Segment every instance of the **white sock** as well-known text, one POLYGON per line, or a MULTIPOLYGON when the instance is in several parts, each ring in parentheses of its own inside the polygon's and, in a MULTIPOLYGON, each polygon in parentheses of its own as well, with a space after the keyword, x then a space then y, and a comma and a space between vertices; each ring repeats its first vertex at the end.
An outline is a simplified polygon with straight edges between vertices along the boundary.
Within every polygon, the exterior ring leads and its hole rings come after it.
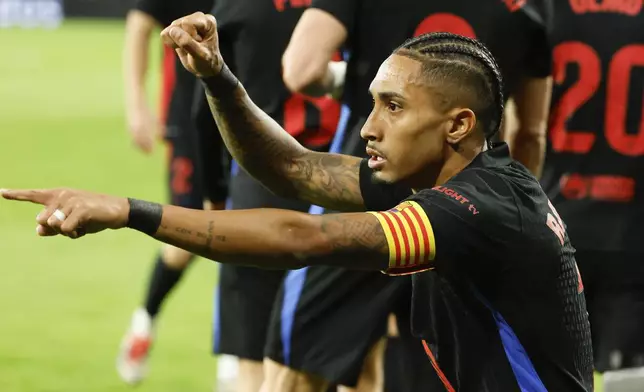
POLYGON ((217 361, 217 371, 216 392, 235 392, 236 382, 238 377, 239 367, 238 357, 229 355, 219 355, 217 361))

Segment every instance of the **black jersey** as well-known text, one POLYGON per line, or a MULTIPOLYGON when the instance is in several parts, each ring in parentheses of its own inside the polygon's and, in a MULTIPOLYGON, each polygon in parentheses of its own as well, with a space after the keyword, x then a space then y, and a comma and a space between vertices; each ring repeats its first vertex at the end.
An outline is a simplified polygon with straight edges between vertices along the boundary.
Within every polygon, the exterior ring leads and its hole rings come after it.
POLYGON ((643 252, 644 221, 644 118, 642 113, 644 78, 644 14, 641 1, 618 1, 604 2, 563 0, 556 2, 555 23, 551 38, 554 45, 554 86, 548 146, 542 185, 567 224, 573 244, 579 249, 592 250, 643 252))
MULTIPOLYGON (((163 121, 167 126, 168 137, 176 137, 175 133, 185 132, 192 122, 191 111, 196 83, 196 78, 190 72, 185 69, 172 49, 164 47, 163 74, 163 79, 161 95, 161 116, 163 121)), ((180 1, 170 0, 137 0, 133 8, 151 16, 164 28, 168 26, 175 20, 198 11, 206 13, 210 11, 214 4, 214 0, 184 0, 180 1)))
POLYGON ((220 41, 225 42, 228 47, 221 47, 226 54, 224 58, 233 66, 234 72, 247 91, 252 100, 265 112, 279 123, 288 132, 306 146, 316 148, 327 146, 335 133, 340 114, 340 103, 327 97, 313 98, 298 94, 292 94, 283 83, 282 74, 281 58, 288 45, 293 31, 300 17, 310 3, 310 0, 291 1, 281 0, 218 0, 212 12, 217 19, 220 41))
POLYGON ((536 180, 524 167, 510 159, 508 145, 502 144, 481 154, 467 167, 442 185, 413 194, 400 203, 401 195, 410 191, 398 186, 375 184, 371 182, 372 172, 365 159, 361 168, 361 190, 366 205, 379 219, 387 237, 391 254, 388 273, 417 273, 413 275, 412 322, 414 333, 423 339, 429 357, 448 391, 593 391, 592 347, 583 289, 570 243, 560 218, 536 180))
POLYGON ((368 88, 383 61, 400 45, 407 39, 425 33, 442 31, 454 33, 478 39, 488 47, 498 62, 504 77, 506 97, 513 93, 522 76, 545 77, 550 74, 550 47, 547 41, 547 28, 550 16, 549 0, 477 0, 422 1, 416 0, 314 0, 311 6, 324 10, 336 17, 348 30, 348 45, 351 55, 347 71, 343 100, 352 112, 349 127, 350 133, 346 152, 364 155, 364 145, 359 138, 358 129, 371 111, 372 103, 368 88))

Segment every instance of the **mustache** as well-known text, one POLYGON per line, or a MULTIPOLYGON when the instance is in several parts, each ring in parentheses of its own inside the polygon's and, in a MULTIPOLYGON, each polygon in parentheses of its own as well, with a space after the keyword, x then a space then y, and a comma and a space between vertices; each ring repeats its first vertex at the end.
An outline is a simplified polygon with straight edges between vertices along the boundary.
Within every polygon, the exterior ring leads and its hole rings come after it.
POLYGON ((381 157, 384 158, 386 157, 384 153, 383 153, 378 149, 373 146, 368 144, 366 148, 366 151, 368 155, 376 155, 381 157))

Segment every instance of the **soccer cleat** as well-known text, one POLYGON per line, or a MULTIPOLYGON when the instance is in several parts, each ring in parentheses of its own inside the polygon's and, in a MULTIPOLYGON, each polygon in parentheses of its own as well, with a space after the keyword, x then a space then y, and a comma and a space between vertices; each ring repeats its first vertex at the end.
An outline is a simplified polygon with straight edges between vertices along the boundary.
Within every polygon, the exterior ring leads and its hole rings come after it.
POLYGON ((153 323, 152 319, 145 309, 137 309, 133 315, 130 327, 121 344, 120 352, 117 361, 117 371, 122 380, 127 383, 132 385, 141 382, 147 374, 147 362, 153 339, 153 323))

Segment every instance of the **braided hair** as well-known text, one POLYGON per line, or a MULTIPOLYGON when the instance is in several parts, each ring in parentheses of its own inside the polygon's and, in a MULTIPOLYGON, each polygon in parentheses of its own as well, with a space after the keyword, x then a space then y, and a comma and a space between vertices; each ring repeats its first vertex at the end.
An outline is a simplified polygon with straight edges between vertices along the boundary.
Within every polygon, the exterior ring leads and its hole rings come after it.
POLYGON ((402 55, 413 58, 423 63, 423 72, 430 78, 448 86, 442 94, 447 96, 447 101, 458 99, 463 96, 474 96, 468 103, 472 108, 482 126, 486 138, 489 142, 498 131, 502 120, 504 105, 502 78, 499 68, 492 54, 483 44, 476 40, 454 34, 441 32, 425 34, 410 39, 394 50, 394 54, 402 55), (445 94, 445 91, 458 91, 456 94, 445 94))

